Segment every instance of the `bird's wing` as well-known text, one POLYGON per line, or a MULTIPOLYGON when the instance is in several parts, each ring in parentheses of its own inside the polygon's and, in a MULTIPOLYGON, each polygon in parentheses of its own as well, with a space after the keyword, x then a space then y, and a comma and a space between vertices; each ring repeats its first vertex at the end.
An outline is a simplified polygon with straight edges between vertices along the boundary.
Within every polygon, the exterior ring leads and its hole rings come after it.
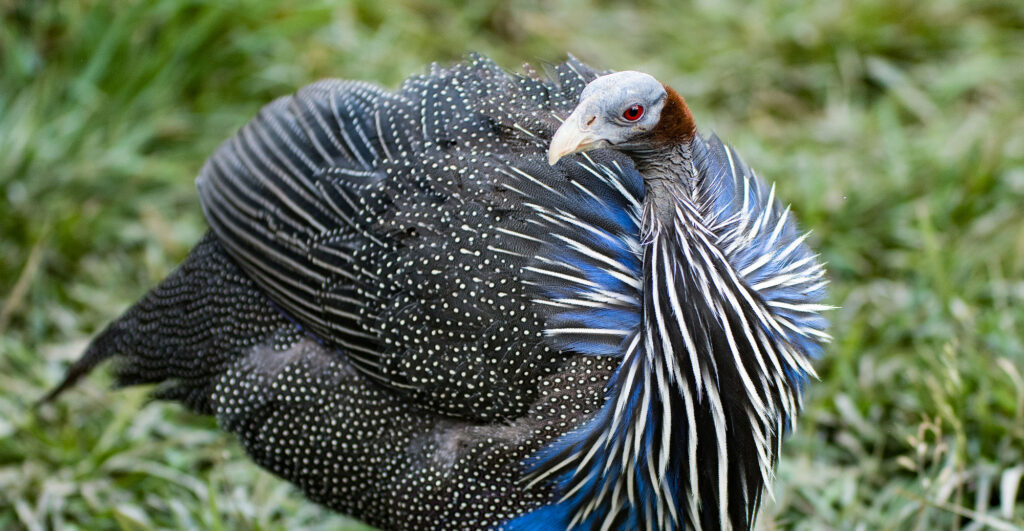
POLYGON ((566 115, 595 71, 575 60, 552 67, 549 81, 509 75, 481 57, 448 69, 434 67, 428 74, 411 78, 395 93, 364 83, 322 81, 272 103, 216 152, 203 168, 197 182, 204 211, 217 237, 243 269, 295 323, 345 357, 372 379, 440 412, 481 420, 518 417, 533 401, 539 376, 560 366, 568 349, 590 354, 616 354, 618 344, 638 322, 639 210, 643 189, 639 175, 625 157, 611 153, 567 159, 554 168, 546 165, 544 152, 559 115, 566 115))

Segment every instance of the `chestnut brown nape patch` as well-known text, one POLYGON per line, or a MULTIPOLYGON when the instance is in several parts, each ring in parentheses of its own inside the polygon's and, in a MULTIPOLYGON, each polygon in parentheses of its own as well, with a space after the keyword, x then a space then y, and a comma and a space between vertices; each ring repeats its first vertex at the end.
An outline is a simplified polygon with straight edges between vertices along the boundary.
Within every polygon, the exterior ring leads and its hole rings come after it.
POLYGON ((696 126, 692 115, 683 97, 670 87, 662 84, 667 93, 665 105, 663 109, 658 123, 652 131, 654 141, 658 143, 677 144, 689 142, 696 133, 696 126))

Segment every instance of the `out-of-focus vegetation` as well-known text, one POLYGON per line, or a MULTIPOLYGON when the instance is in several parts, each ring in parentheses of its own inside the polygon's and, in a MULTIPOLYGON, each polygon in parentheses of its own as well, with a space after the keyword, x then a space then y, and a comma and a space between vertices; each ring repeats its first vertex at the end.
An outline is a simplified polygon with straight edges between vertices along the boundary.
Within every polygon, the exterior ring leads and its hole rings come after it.
POLYGON ((191 182, 207 154, 272 99, 322 77, 365 78, 391 87, 432 61, 451 63, 470 50, 486 53, 507 67, 562 59, 567 51, 604 68, 647 70, 685 94, 704 132, 715 130, 779 187, 830 266, 835 341, 818 365, 821 379, 809 388, 799 431, 788 441, 776 485, 759 524, 766 528, 1007 529, 1024 526, 1024 42, 1024 2, 872 0, 854 3, 801 0, 698 2, 645 1, 628 5, 599 0, 449 3, 429 0, 325 2, 158 0, 143 2, 106 0, 0 1, 0 528, 127 528, 292 529, 349 525, 244 459, 236 442, 209 420, 168 404, 147 402, 145 390, 108 391, 109 377, 101 370, 53 406, 34 412, 30 404, 54 384, 91 335, 169 272, 206 229, 191 182))

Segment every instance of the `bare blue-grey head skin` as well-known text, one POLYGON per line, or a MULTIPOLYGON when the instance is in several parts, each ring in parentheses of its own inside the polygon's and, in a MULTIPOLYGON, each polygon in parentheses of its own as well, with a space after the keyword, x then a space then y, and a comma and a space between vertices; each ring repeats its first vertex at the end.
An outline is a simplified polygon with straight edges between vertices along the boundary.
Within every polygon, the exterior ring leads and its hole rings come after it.
POLYGON ((622 71, 599 77, 587 85, 581 94, 579 103, 557 131, 552 139, 548 153, 549 164, 553 165, 562 158, 570 154, 601 148, 627 149, 638 139, 644 138, 658 125, 668 94, 666 87, 649 74, 633 71, 622 71), (628 121, 623 115, 636 104, 643 109, 642 116, 635 121, 628 121))

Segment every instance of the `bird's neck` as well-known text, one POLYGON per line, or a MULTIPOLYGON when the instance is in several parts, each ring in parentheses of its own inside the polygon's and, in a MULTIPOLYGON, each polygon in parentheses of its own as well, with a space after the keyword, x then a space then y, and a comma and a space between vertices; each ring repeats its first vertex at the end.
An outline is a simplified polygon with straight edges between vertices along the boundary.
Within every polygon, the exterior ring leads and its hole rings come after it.
POLYGON ((647 190, 645 201, 651 201, 650 193, 655 192, 659 198, 665 188, 656 186, 660 184, 678 183, 684 185, 689 189, 693 189, 694 181, 697 177, 693 157, 693 143, 689 141, 681 141, 651 148, 647 150, 634 152, 630 154, 637 169, 643 177, 647 190))
POLYGON ((687 141, 664 145, 645 151, 639 151, 631 154, 634 164, 643 177, 645 188, 645 217, 642 229, 645 242, 661 225, 669 224, 679 204, 694 205, 698 199, 695 195, 698 178, 693 157, 692 143, 687 141), (655 226, 656 221, 661 224, 655 226))
POLYGON ((663 144, 649 145, 644 149, 638 149, 628 153, 638 171, 646 178, 650 178, 679 173, 687 169, 692 158, 692 141, 688 138, 663 144))

